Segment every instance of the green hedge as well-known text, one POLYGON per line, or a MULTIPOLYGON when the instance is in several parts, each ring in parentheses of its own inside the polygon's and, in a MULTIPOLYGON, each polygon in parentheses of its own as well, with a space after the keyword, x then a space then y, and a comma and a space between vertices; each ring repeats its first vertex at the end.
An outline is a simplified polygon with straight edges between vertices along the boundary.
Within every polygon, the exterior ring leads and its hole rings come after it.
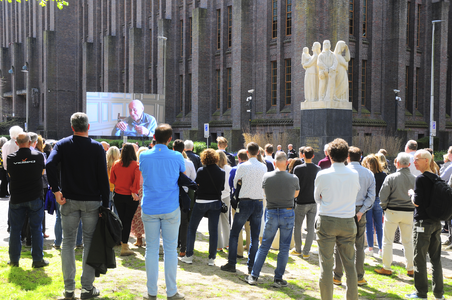
MULTIPOLYGON (((429 147, 429 136, 425 136, 420 139, 417 140, 418 145, 418 149, 430 148, 429 147)), ((439 149, 439 139, 438 137, 434 137, 433 143, 434 149, 439 149)))

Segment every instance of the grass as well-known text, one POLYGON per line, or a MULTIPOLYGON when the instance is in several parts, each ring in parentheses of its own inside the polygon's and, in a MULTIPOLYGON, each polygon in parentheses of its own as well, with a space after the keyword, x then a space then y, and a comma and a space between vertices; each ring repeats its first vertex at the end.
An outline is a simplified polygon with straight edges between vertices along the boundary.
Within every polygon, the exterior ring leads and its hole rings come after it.
MULTIPOLYGON (((237 273, 222 272, 219 267, 227 262, 227 253, 218 253, 215 267, 207 266, 208 254, 208 243, 206 239, 206 234, 198 235, 193 265, 180 263, 177 280, 179 290, 185 294, 188 299, 320 299, 318 281, 320 271, 317 256, 313 255, 306 260, 290 255, 284 278, 290 283, 288 287, 277 289, 272 287, 274 272, 278 251, 271 250, 265 263, 257 286, 249 286, 238 278, 247 274, 246 259, 238 260, 237 273)), ((7 265, 8 257, 8 247, 0 247, 0 299, 62 299, 63 281, 61 270, 61 260, 59 251, 54 249, 45 249, 45 258, 51 263, 48 267, 40 269, 31 269, 32 259, 28 248, 23 250, 19 268, 11 268, 7 265)), ((146 292, 146 277, 144 259, 144 249, 132 247, 137 255, 125 257, 119 256, 119 248, 115 249, 117 256, 117 268, 109 270, 107 274, 95 279, 95 286, 101 289, 101 299, 141 299, 146 292)), ((392 269, 394 273, 390 276, 383 276, 375 273, 374 269, 381 264, 381 260, 373 257, 366 257, 365 269, 366 273, 365 277, 369 284, 359 288, 360 299, 404 299, 404 295, 413 291, 413 279, 406 276, 406 269, 397 263, 392 269)), ((82 251, 77 249, 76 254, 77 273, 76 278, 76 297, 80 292, 81 256, 82 251)), ((163 258, 160 262, 159 299, 166 299, 164 279, 163 258)), ((345 286, 334 286, 334 299, 345 299, 345 286)), ((452 280, 444 279, 445 298, 452 296, 452 280)), ((433 299, 431 291, 428 299, 433 299)))

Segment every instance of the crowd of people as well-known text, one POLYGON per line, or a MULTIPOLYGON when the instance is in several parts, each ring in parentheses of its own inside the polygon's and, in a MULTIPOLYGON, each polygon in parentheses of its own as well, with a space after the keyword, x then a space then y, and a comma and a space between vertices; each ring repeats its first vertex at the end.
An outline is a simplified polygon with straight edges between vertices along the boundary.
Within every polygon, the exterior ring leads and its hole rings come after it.
MULTIPOLYGON (((407 276, 414 277, 414 291, 405 297, 413 299, 427 299, 428 287, 426 258, 428 254, 433 267, 433 294, 436 299, 444 299, 443 278, 441 260, 441 222, 431 218, 426 210, 431 201, 433 184, 438 177, 452 185, 452 146, 444 157, 445 164, 440 168, 434 162, 431 149, 418 150, 416 141, 409 140, 404 151, 394 160, 395 172, 390 173, 385 150, 364 156, 360 149, 339 138, 324 145, 325 158, 314 164, 315 151, 309 144, 295 151, 290 143, 286 154, 278 144, 276 152, 271 144, 260 146, 252 141, 237 153, 238 165, 234 155, 226 151, 229 142, 223 137, 217 138, 218 150, 206 149, 199 156, 193 152, 192 140, 175 140, 169 150, 173 134, 170 124, 161 124, 155 128, 154 143, 148 148, 126 143, 119 149, 105 142, 99 143, 88 137, 89 121, 85 113, 74 113, 70 120, 74 134, 50 145, 35 133, 25 133, 18 125, 10 129, 11 140, 0 139, 2 158, 0 197, 10 194, 9 221, 10 228, 9 253, 11 267, 18 267, 23 237, 31 246, 34 269, 44 267, 50 263, 43 258, 43 239, 45 235, 44 209, 57 211, 54 248, 61 249, 61 257, 65 299, 75 299, 75 248, 83 248, 83 255, 80 299, 99 297, 100 292, 94 285, 95 269, 86 262, 102 206, 116 213, 121 221, 123 229, 120 236, 121 256, 134 255, 129 245, 130 234, 136 237, 135 247, 146 246, 145 259, 148 299, 157 299, 160 245, 163 241, 164 271, 167 299, 185 299, 176 284, 178 259, 185 264, 197 263, 194 253, 197 229, 203 217, 208 218, 209 241, 208 266, 214 266, 217 252, 228 251, 227 263, 219 268, 226 272, 235 272, 238 259, 247 251, 248 275, 240 279, 251 285, 256 285, 270 248, 279 249, 273 283, 276 288, 289 286, 283 278, 290 254, 308 260, 313 253, 318 254, 320 267, 319 290, 322 299, 333 299, 334 285, 341 285, 345 270, 347 299, 358 299, 358 286, 366 285, 364 262, 367 254, 382 257, 382 267, 375 269, 377 274, 390 275, 395 237, 398 231, 404 248, 407 276), (55 206, 42 200, 55 197, 55 206), (310 249, 315 239, 318 245, 318 252, 310 249), (303 245, 303 223, 307 233, 303 245), (248 242, 243 246, 243 231, 248 242)), ((443 246, 448 250, 452 250, 452 225, 447 220, 449 237, 443 246)))

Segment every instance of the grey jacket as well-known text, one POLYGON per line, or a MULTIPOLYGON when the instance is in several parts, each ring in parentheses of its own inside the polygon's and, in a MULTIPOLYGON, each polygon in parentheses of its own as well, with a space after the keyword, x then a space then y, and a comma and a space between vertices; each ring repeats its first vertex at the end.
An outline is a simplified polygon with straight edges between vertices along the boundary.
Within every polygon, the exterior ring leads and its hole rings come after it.
POLYGON ((415 207, 410 198, 408 194, 408 190, 414 188, 415 180, 415 176, 411 174, 409 168, 401 168, 395 173, 388 175, 385 179, 383 183, 379 194, 380 200, 380 204, 383 210, 389 209, 399 211, 414 211, 415 207))

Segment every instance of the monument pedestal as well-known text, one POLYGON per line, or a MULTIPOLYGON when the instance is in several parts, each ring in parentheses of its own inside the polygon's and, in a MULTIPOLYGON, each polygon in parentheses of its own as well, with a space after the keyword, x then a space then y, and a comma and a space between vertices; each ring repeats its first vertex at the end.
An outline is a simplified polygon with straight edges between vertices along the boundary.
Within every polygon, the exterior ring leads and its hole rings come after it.
POLYGON ((315 152, 315 156, 313 162, 317 164, 318 161, 324 158, 324 145, 332 141, 336 138, 341 138, 348 142, 349 146, 351 146, 352 140, 352 103, 340 101, 313 101, 309 102, 301 102, 301 145, 305 146, 309 146, 313 148, 315 152))

